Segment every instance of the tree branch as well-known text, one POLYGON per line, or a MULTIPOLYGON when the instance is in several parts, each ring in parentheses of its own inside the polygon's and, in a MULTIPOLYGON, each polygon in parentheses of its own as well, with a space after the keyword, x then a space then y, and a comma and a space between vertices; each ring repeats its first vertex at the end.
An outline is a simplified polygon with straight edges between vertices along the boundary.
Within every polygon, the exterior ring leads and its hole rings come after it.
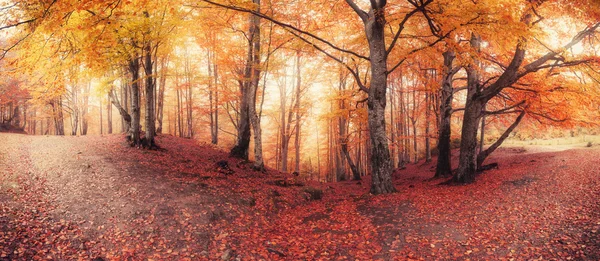
POLYGON ((368 19, 368 14, 357 6, 355 2, 352 0, 346 0, 346 3, 356 12, 363 22, 364 23, 366 23, 368 19))
MULTIPOLYGON (((296 27, 290 24, 279 21, 269 16, 255 10, 246 9, 241 7, 222 4, 209 0, 200 0, 201 1, 213 5, 235 11, 251 14, 264 19, 272 22, 284 28, 291 29, 287 31, 289 32, 292 30, 301 34, 305 34, 318 41, 336 50, 368 61, 370 59, 365 56, 352 51, 341 48, 326 40, 314 34, 296 27)), ((199 6, 193 5, 187 5, 188 7, 195 8, 200 8, 199 6)))
POLYGON ((494 111, 484 111, 484 114, 489 115, 494 115, 505 114, 509 113, 518 112, 513 110, 514 109, 525 104, 525 100, 522 100, 522 101, 518 103, 508 107, 504 108, 500 110, 494 111))
POLYGON ((523 110, 519 111, 514 111, 516 112, 520 112, 519 116, 517 118, 505 132, 499 137, 497 141, 485 150, 481 152, 477 155, 477 164, 478 168, 482 165, 486 158, 501 145, 504 141, 513 131, 519 124, 525 115, 527 113, 523 110))

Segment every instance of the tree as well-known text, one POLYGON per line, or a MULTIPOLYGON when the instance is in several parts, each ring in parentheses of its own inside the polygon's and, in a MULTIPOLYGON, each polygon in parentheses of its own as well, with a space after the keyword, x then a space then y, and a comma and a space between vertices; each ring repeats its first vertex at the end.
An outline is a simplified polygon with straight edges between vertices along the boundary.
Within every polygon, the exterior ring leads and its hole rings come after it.
MULTIPOLYGON (((251 134, 250 127, 254 130, 255 161, 253 167, 256 170, 264 171, 264 164, 262 156, 262 131, 260 125, 260 119, 256 109, 256 100, 261 71, 260 67, 261 63, 261 32, 260 17, 252 14, 249 14, 249 26, 247 38, 248 45, 246 63, 243 72, 243 78, 238 80, 241 93, 241 99, 239 111, 240 115, 237 125, 237 140, 235 146, 231 149, 230 156, 245 159, 247 160, 251 134)), ((260 13, 260 0, 252 0, 255 10, 252 12, 260 13)))
MULTIPOLYGON (((489 101, 501 94, 503 90, 517 84, 519 80, 530 74, 547 69, 573 66, 586 62, 582 60, 566 60, 562 53, 581 41, 587 36, 595 32, 600 25, 597 21, 580 32, 569 42, 556 51, 551 50, 535 59, 526 62, 526 55, 528 46, 528 37, 519 35, 514 52, 507 66, 501 66, 501 74, 492 76, 487 80, 482 79, 481 54, 482 37, 476 33, 471 33, 470 46, 473 51, 473 62, 466 67, 468 81, 467 88, 467 98, 462 126, 459 166, 453 180, 460 183, 469 183, 474 181, 477 169, 478 161, 483 162, 488 155, 501 144, 508 134, 504 135, 498 140, 499 144, 492 145, 489 150, 482 152, 481 156, 477 156, 477 134, 481 117, 486 113, 484 109, 489 101)), ((522 26, 519 30, 530 30, 539 22, 533 20, 538 8, 545 2, 541 1, 530 6, 521 17, 519 22, 522 26)), ((524 103, 518 102, 508 107, 503 111, 516 110, 520 115, 507 130, 509 134, 523 118, 524 103)))
POLYGON ((203 2, 229 9, 253 14, 270 21, 284 28, 290 33, 323 53, 330 58, 343 64, 352 74, 360 89, 368 93, 367 103, 368 111, 368 122, 371 144, 372 183, 370 192, 374 194, 390 193, 396 191, 391 179, 392 166, 386 132, 385 115, 387 84, 387 76, 404 62, 409 55, 429 46, 435 45, 440 39, 434 40, 407 52, 388 70, 388 58, 399 39, 409 18, 420 12, 425 13, 425 8, 434 0, 420 1, 408 1, 409 6, 413 8, 402 17, 396 31, 392 36, 390 45, 386 45, 386 12, 387 0, 371 0, 367 11, 362 10, 353 0, 346 0, 347 4, 361 20, 369 50, 369 55, 361 55, 356 52, 344 49, 310 32, 298 28, 251 9, 238 6, 223 4, 208 0, 203 0, 203 2), (325 49, 326 47, 361 60, 369 61, 369 88, 360 77, 359 72, 325 49))
POLYGON ((454 51, 449 49, 443 53, 444 62, 443 63, 443 71, 441 85, 441 92, 439 113, 440 115, 440 123, 438 133, 438 154, 435 178, 448 177, 452 175, 451 160, 451 116, 453 112, 452 107, 452 103, 454 91, 453 86, 453 77, 461 67, 453 67, 453 63, 456 56, 454 51))

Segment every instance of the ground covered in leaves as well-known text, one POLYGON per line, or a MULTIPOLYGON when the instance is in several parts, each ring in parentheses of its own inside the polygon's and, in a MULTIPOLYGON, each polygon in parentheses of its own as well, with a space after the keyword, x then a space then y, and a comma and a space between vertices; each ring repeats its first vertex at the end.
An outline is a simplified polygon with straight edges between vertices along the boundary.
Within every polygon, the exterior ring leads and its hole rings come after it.
POLYGON ((379 196, 368 195, 369 180, 328 184, 302 181, 276 171, 264 173, 252 172, 250 164, 227 158, 227 153, 193 141, 166 136, 158 137, 158 143, 164 150, 148 151, 128 147, 120 135, 100 137, 50 137, 0 133, 0 260, 319 260, 600 260, 600 253, 600 147, 578 148, 562 151, 550 151, 537 147, 500 149, 489 161, 499 163, 499 168, 482 173, 475 184, 459 186, 439 185, 442 181, 429 179, 433 174, 432 164, 415 164, 394 174, 398 194, 379 196))

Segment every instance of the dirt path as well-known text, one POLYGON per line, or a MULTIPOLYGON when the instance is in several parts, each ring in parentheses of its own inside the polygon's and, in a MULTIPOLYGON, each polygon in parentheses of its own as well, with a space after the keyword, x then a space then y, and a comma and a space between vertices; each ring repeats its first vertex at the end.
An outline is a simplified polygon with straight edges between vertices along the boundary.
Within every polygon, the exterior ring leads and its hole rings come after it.
POLYGON ((480 175, 476 183, 463 186, 439 186, 440 180, 428 180, 433 175, 431 164, 416 164, 394 174, 399 193, 374 197, 367 194, 369 181, 322 184, 299 181, 275 171, 253 173, 245 163, 229 159, 225 153, 192 141, 165 136, 158 139, 164 151, 145 151, 128 147, 119 135, 100 137, 78 137, 32 136, 0 133, 0 260, 90 260, 94 258, 109 260, 350 260, 358 259, 405 260, 600 260, 600 172, 599 147, 549 152, 536 148, 501 148, 489 161, 499 163, 500 167, 480 175), (227 176, 214 164, 222 160, 227 160, 233 174, 227 176), (314 190, 323 191, 322 199, 315 198, 314 190))
MULTIPOLYGON (((49 220, 57 223, 76 224, 81 231, 85 241, 92 249, 88 252, 90 256, 111 256, 111 249, 117 252, 128 248, 130 238, 142 238, 151 243, 146 253, 131 253, 131 255, 152 255, 150 253, 164 251, 170 253, 195 255, 187 252, 193 249, 197 256, 207 255, 210 235, 209 227, 212 213, 210 207, 223 202, 222 198, 213 197, 194 184, 187 184, 166 179, 161 171, 153 171, 136 162, 113 158, 107 149, 121 146, 115 137, 88 137, 84 138, 51 136, 47 137, 6 134, 0 133, 0 161, 2 180, 0 198, 4 207, 13 206, 18 202, 10 199, 10 194, 20 195, 28 190, 43 203, 53 206, 47 212, 49 220), (110 142, 118 144, 110 147, 110 142)), ((4 254, 2 258, 28 258, 37 255, 33 253, 10 254, 18 248, 28 248, 27 242, 21 246, 18 244, 0 249, 4 254)), ((8 218, 4 216, 2 221, 6 223, 8 218)))

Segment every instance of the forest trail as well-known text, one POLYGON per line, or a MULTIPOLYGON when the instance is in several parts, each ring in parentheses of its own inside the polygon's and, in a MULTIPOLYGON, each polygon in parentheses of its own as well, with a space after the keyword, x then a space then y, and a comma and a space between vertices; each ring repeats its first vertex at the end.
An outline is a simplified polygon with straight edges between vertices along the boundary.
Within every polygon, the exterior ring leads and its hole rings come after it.
POLYGON ((534 259, 553 260, 596 260, 600 258, 600 201, 600 148, 579 148, 557 152, 544 152, 537 148, 501 148, 489 161, 499 163, 500 167, 481 174, 476 183, 463 186, 440 186, 440 180, 431 180, 431 164, 412 164, 405 170, 395 172, 395 183, 400 193, 375 197, 367 194, 370 180, 321 184, 303 181, 270 169, 267 173, 254 173, 246 163, 227 158, 226 153, 190 140, 161 135, 158 140, 164 151, 147 151, 128 147, 120 135, 83 137, 33 136, 0 133, 0 260, 30 260, 35 258, 61 260, 102 258, 106 260, 255 260, 338 260, 367 259, 390 260, 527 260, 534 259), (233 173, 227 176, 215 163, 226 159, 233 173))

